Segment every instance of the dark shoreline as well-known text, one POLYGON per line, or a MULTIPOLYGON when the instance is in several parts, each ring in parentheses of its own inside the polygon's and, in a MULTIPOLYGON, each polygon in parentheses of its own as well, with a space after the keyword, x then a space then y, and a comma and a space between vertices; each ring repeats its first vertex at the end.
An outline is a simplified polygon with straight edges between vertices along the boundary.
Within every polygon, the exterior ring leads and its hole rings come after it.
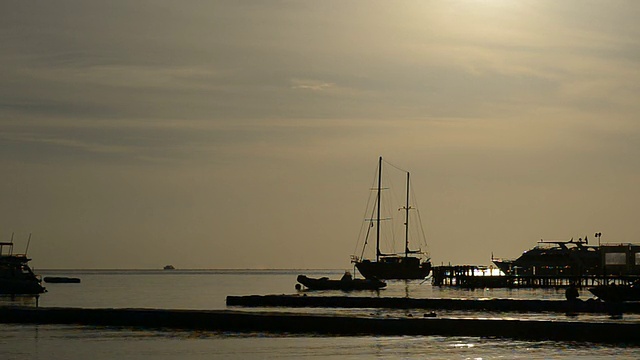
POLYGON ((268 312, 256 312, 221 310, 112 309, 0 307, 0 323, 40 324, 68 324, 98 326, 137 327, 170 330, 197 330, 244 333, 307 334, 354 336, 359 335, 425 335, 499 337, 528 340, 573 341, 618 344, 640 344, 640 323, 610 322, 582 322, 543 320, 483 319, 423 318, 381 318, 377 317, 268 312))
POLYGON ((311 307, 334 308, 372 308, 407 309, 458 310, 504 312, 523 312, 598 313, 640 313, 640 303, 636 302, 622 303, 610 303, 594 300, 580 301, 529 299, 459 299, 425 298, 421 299, 411 298, 368 297, 328 296, 310 296, 304 295, 267 295, 227 296, 226 302, 227 306, 256 307, 281 307, 300 308, 311 307))

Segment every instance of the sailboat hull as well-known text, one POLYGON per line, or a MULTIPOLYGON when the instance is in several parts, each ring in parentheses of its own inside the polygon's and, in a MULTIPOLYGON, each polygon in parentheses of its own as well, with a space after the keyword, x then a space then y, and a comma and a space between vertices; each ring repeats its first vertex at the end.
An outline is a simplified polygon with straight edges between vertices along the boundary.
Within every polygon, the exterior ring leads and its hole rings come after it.
POLYGON ((431 263, 427 261, 420 263, 419 258, 409 258, 399 257, 393 259, 397 261, 388 261, 391 259, 382 259, 376 262, 367 260, 356 262, 356 267, 363 277, 370 279, 380 279, 384 280, 397 279, 403 279, 407 280, 418 279, 423 279, 427 277, 431 270, 431 263))

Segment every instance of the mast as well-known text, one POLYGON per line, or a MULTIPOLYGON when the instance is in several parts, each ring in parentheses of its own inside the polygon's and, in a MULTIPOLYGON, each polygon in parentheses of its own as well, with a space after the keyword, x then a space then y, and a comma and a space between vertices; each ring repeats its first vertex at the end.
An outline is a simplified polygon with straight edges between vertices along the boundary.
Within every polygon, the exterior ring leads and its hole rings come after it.
POLYGON ((379 157, 378 174, 377 200, 377 206, 376 229, 376 262, 380 261, 379 260, 380 254, 380 217, 381 211, 380 207, 381 203, 381 189, 382 167, 382 156, 379 157))
POLYGON ((29 247, 32 234, 30 232, 28 239, 27 245, 25 251, 25 257, 28 252, 28 249, 29 247))
POLYGON ((410 174, 411 173, 407 172, 406 198, 405 213, 405 258, 409 256, 409 211, 410 207, 409 203, 410 189, 409 191, 410 181, 409 183, 410 174))

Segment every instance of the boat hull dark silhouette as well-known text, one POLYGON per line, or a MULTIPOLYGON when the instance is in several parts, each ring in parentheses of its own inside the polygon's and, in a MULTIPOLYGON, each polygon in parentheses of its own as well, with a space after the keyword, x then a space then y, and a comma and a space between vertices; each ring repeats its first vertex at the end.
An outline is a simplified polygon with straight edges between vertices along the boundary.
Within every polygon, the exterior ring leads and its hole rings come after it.
POLYGON ((45 277, 44 276, 43 281, 47 283, 79 283, 82 281, 78 278, 70 277, 45 277))
POLYGON ((601 246, 589 246, 587 240, 582 240, 574 241, 573 239, 569 241, 539 241, 537 246, 524 252, 519 258, 507 260, 505 259, 492 258, 492 262, 506 275, 580 275, 597 274, 601 273, 600 267, 601 261, 601 246))
POLYGON ((41 284, 40 279, 36 276, 28 265, 30 259, 24 254, 13 254, 13 242, 2 242, 0 245, 0 294, 21 295, 36 295, 46 292, 45 288, 41 284), (6 246, 8 251, 3 251, 6 246))
POLYGON ((0 294, 7 295, 37 295, 46 292, 45 288, 41 285, 39 281, 35 280, 27 279, 10 279, 2 278, 0 281, 0 294))
POLYGON ((431 262, 420 262, 420 259, 415 257, 405 257, 399 256, 397 257, 383 257, 376 261, 363 260, 356 263, 356 267, 361 274, 366 278, 374 278, 394 280, 400 280, 405 279, 410 280, 427 278, 431 270, 431 262))
POLYGON ((365 290, 377 290, 386 287, 386 283, 376 279, 354 279, 350 276, 343 276, 343 278, 339 280, 332 280, 326 277, 318 278, 311 278, 304 275, 298 275, 297 280, 302 285, 311 290, 340 290, 344 291, 365 290))
POLYGON ((625 302, 640 301, 640 286, 636 285, 601 285, 588 289, 591 293, 600 299, 606 302, 625 302))

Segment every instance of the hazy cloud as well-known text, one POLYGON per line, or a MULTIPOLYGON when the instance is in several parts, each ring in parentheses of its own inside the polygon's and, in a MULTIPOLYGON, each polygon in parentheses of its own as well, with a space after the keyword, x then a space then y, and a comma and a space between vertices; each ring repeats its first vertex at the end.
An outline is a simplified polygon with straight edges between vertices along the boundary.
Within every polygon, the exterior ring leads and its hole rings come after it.
POLYGON ((34 232, 33 255, 38 267, 157 267, 169 262, 181 267, 344 267, 354 244, 370 175, 377 156, 384 155, 414 172, 421 205, 427 205, 425 218, 434 262, 488 263, 491 248, 503 250, 499 256, 516 255, 542 237, 567 237, 600 230, 616 241, 638 241, 633 215, 639 211, 634 192, 639 175, 640 51, 640 6, 628 1, 457 1, 453 2, 229 1, 62 1, 50 2, 4 2, 0 4, 0 165, 7 174, 0 187, 0 231, 34 232), (68 257, 70 247, 83 257, 68 257), (120 256, 123 249, 136 255, 120 256), (179 251, 175 239, 184 239, 179 251), (299 255, 315 253, 313 260, 299 255), (463 245, 469 252, 455 251, 463 245))

